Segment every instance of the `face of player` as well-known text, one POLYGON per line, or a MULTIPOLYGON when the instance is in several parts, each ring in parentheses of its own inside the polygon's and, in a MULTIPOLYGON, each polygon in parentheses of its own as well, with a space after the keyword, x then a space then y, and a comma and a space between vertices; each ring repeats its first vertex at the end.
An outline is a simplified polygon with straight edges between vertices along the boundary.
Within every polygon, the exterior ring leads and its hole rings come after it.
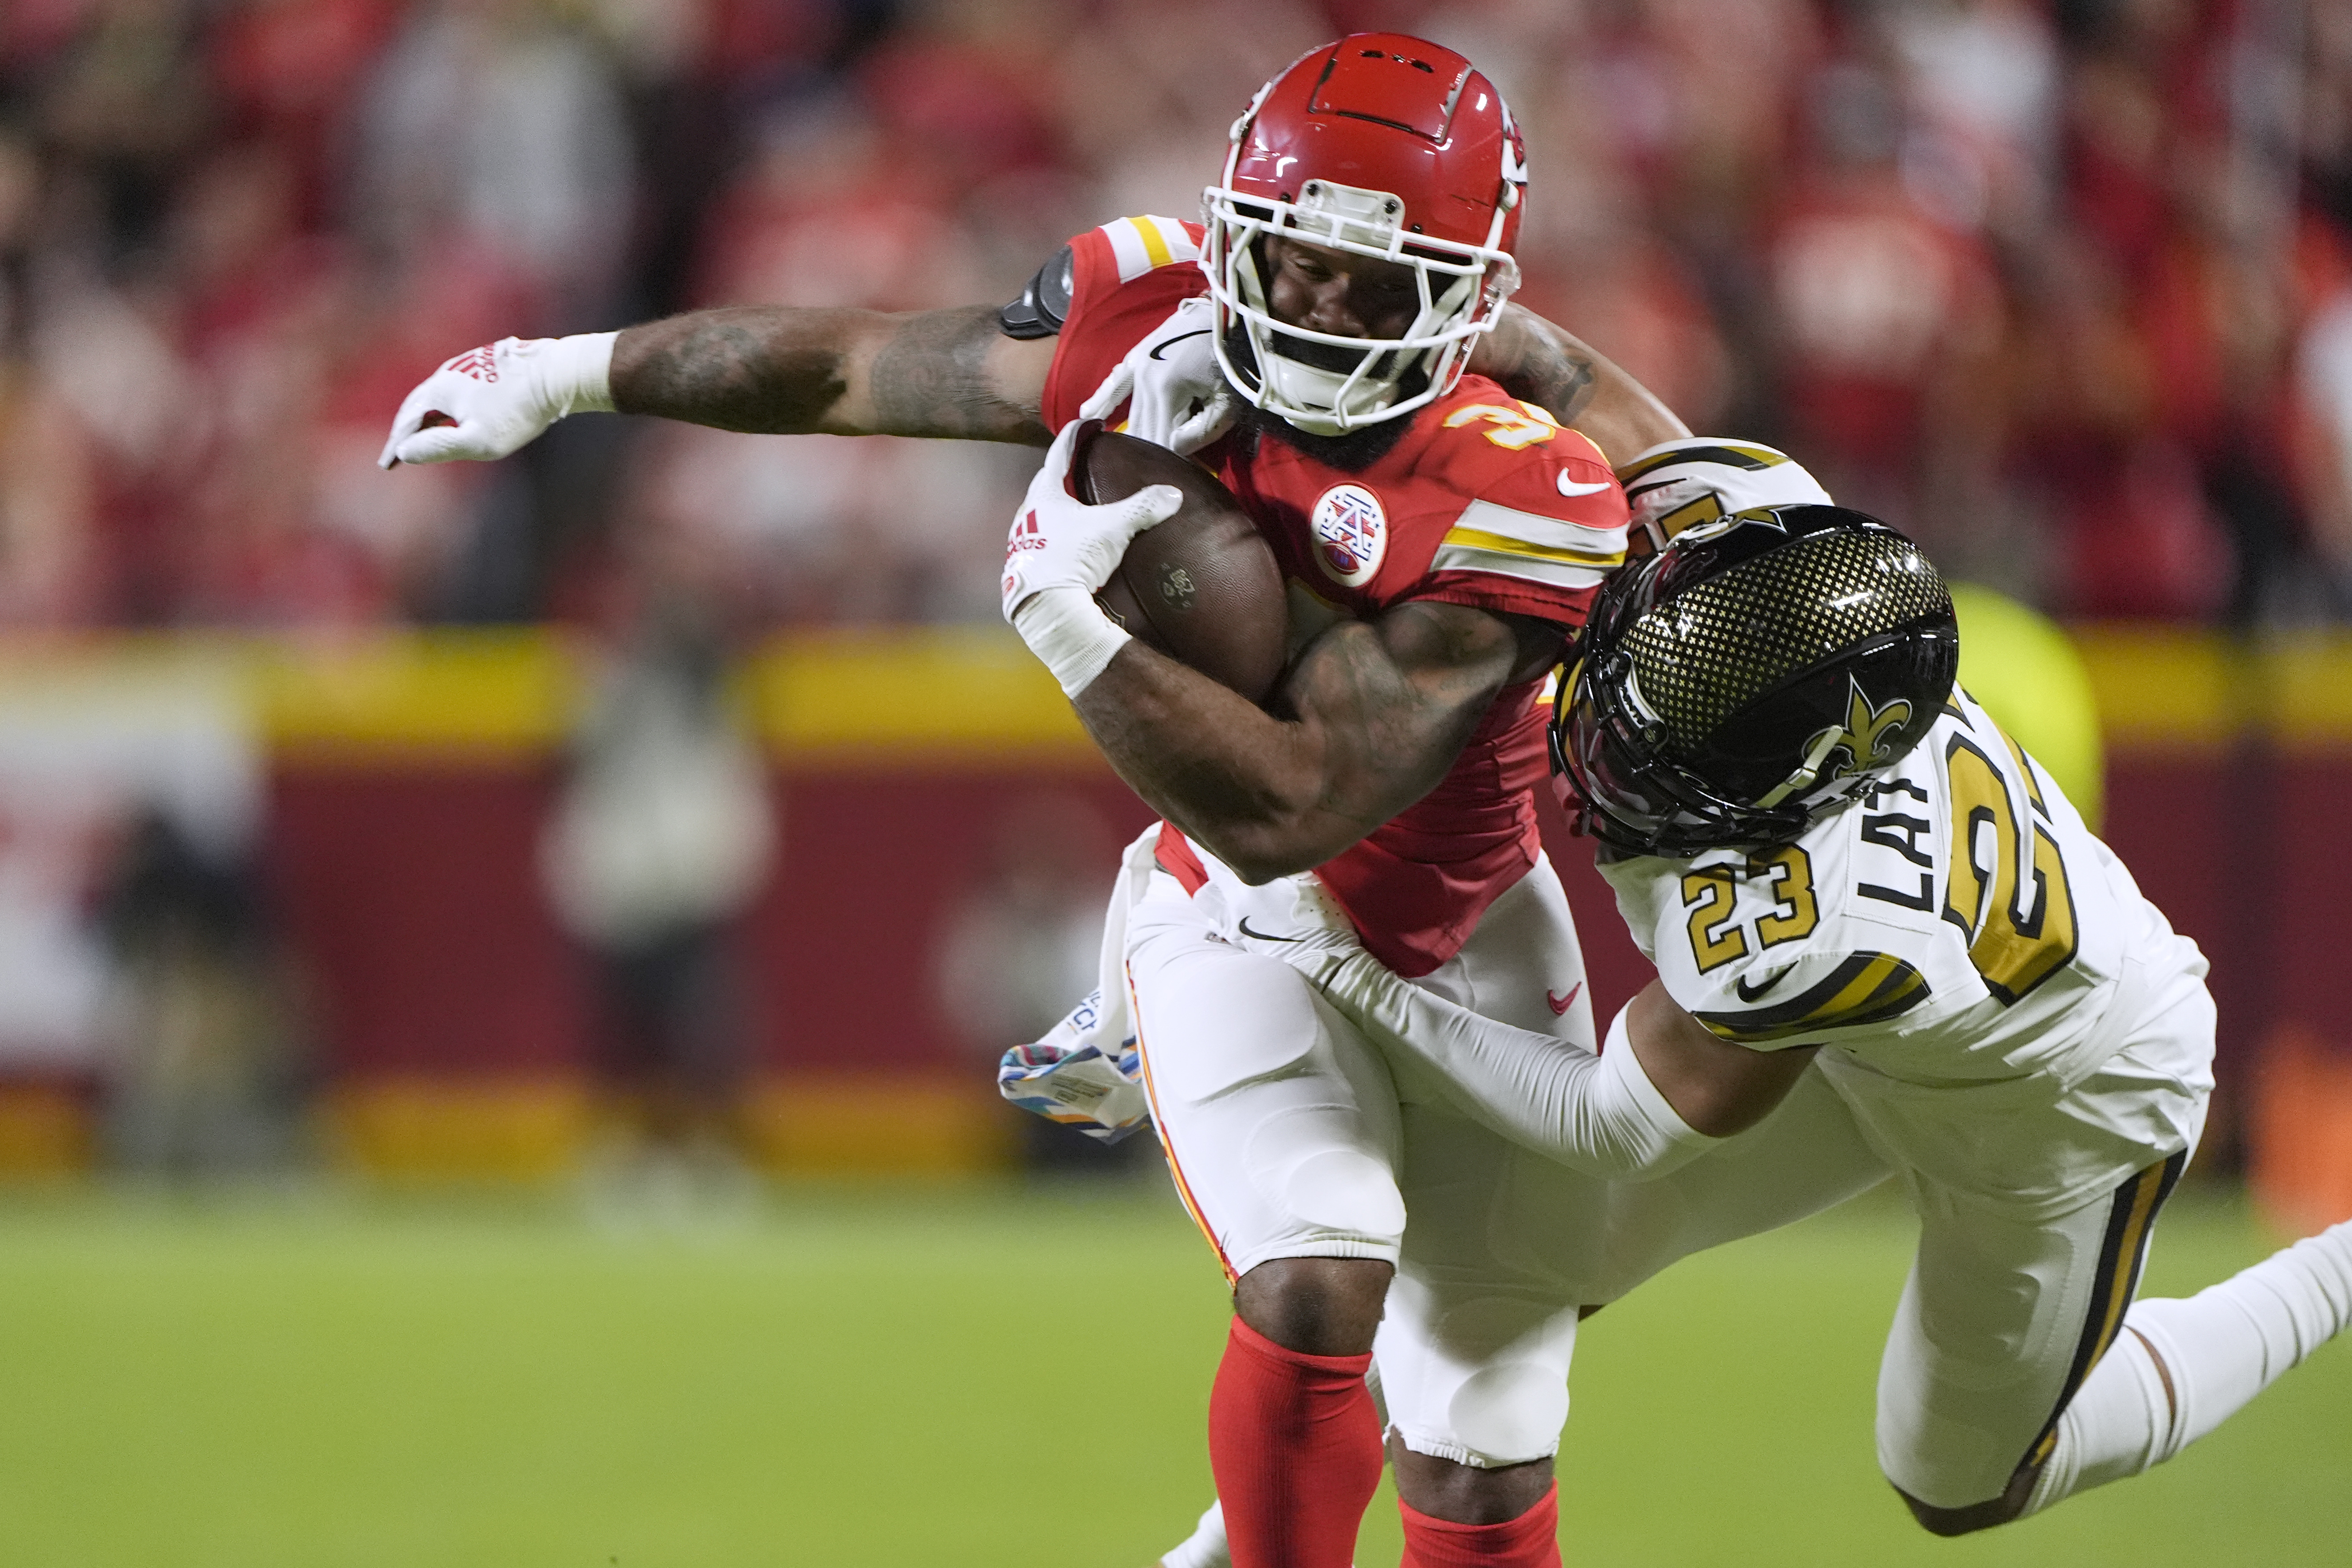
POLYGON ((1266 257, 1270 270, 1266 300, 1270 312, 1283 322, 1337 336, 1392 339, 1405 336, 1419 310, 1419 299, 1413 269, 1402 264, 1353 255, 1277 237, 1268 237, 1266 257))

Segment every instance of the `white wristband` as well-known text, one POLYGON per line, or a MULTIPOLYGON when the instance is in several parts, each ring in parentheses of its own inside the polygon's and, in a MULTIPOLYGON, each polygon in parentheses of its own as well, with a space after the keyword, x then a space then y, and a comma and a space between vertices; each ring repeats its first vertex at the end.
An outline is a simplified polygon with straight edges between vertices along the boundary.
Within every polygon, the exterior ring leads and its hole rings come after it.
POLYGON ((1074 698, 1098 676, 1131 637, 1109 619, 1088 592, 1074 585, 1040 588, 1013 611, 1013 625, 1026 644, 1055 677, 1066 696, 1074 698))
POLYGON ((551 412, 558 417, 579 412, 613 412, 614 407, 610 384, 610 367, 618 334, 617 331, 541 340, 538 355, 541 384, 551 412))

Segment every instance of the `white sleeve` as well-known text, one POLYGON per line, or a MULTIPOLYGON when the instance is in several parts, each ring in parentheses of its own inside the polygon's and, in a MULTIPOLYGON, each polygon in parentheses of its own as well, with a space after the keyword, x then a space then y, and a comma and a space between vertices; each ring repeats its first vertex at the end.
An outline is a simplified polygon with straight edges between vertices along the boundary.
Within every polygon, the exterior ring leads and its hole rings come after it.
POLYGON ((1333 1005, 1382 1048, 1419 1058, 1444 1077, 1449 1097, 1476 1120, 1516 1142, 1582 1172, 1610 1179, 1646 1180, 1667 1174, 1724 1140, 1699 1133, 1683 1120, 1646 1075, 1632 1047, 1621 1009, 1598 1056, 1562 1040, 1486 1018, 1407 983, 1360 950, 1312 949, 1285 954, 1319 984, 1333 1005))

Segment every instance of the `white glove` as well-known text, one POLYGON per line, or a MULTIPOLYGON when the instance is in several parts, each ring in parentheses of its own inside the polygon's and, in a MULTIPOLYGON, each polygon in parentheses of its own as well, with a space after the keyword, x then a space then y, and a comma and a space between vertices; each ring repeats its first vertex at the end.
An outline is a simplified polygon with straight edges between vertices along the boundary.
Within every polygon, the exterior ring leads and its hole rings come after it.
POLYGON ((538 437, 555 420, 575 412, 614 410, 608 374, 617 331, 527 341, 509 337, 451 358, 409 394, 398 412, 378 465, 388 469, 397 462, 431 463, 458 459, 487 460, 503 458, 538 437), (435 413, 455 422, 425 426, 426 416, 435 413))
POLYGON ((1001 595, 1005 616, 1072 698, 1094 679, 1129 639, 1129 634, 1110 621, 1094 600, 1094 594, 1111 578, 1133 538, 1179 510, 1182 493, 1172 485, 1150 485, 1120 500, 1090 507, 1069 494, 1067 480, 1081 421, 1073 421, 1059 433, 1029 486, 1009 536, 1001 595))
POLYGON ((1130 403, 1124 432, 1187 456, 1214 441, 1230 428, 1238 406, 1218 364, 1213 347, 1213 307, 1206 295, 1185 300, 1166 321, 1138 342, 1080 409, 1081 417, 1107 419, 1123 400, 1130 403))
POLYGON ((1832 503, 1830 495, 1805 468, 1774 447, 1721 437, 1683 437, 1651 447, 1617 468, 1631 508, 1633 554, 1647 554, 1662 549, 1685 529, 1755 507, 1832 503))

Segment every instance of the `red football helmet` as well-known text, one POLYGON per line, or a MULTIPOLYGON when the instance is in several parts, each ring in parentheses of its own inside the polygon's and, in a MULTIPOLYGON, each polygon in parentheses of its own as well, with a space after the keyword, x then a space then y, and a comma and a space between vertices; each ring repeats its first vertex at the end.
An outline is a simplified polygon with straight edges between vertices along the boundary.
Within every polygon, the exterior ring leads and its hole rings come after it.
POLYGON ((1512 255, 1526 183, 1524 142, 1496 88, 1456 52, 1408 36, 1365 32, 1309 51, 1264 87, 1234 126, 1223 181, 1203 192, 1208 243, 1202 262, 1217 311, 1216 353, 1228 380, 1250 401, 1310 433, 1332 436, 1409 413, 1449 391, 1519 279, 1512 255), (1415 271, 1420 310, 1403 337, 1345 338, 1283 322, 1269 313, 1259 237, 1276 233, 1308 244, 1404 265, 1415 271), (1231 340, 1237 322, 1248 345, 1247 362, 1231 340))

